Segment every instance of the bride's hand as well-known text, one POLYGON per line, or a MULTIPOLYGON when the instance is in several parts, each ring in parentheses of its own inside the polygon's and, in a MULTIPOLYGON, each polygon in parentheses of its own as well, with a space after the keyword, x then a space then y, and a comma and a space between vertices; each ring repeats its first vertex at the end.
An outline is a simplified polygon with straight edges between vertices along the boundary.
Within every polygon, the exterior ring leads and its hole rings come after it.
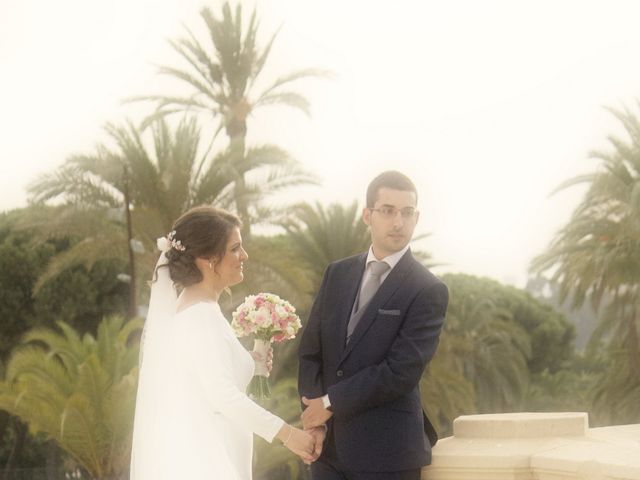
POLYGON ((279 432, 277 436, 283 443, 284 446, 297 455, 306 463, 310 463, 318 459, 315 453, 315 438, 307 432, 287 424, 285 424, 279 432))

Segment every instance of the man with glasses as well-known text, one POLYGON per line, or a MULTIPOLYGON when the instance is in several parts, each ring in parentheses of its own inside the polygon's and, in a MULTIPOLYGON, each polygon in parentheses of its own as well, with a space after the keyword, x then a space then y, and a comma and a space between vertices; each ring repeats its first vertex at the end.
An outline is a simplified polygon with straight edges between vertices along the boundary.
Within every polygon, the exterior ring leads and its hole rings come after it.
POLYGON ((411 180, 400 172, 388 171, 376 176, 367 189, 367 203, 362 214, 363 221, 370 227, 371 245, 368 252, 335 262, 328 266, 301 339, 299 354, 299 392, 306 407, 302 415, 303 425, 324 440, 320 459, 311 465, 313 480, 419 480, 421 467, 431 462, 431 447, 437 440, 437 434, 421 407, 419 381, 426 366, 435 353, 448 304, 447 287, 413 257, 409 244, 419 217, 416 188, 411 180))

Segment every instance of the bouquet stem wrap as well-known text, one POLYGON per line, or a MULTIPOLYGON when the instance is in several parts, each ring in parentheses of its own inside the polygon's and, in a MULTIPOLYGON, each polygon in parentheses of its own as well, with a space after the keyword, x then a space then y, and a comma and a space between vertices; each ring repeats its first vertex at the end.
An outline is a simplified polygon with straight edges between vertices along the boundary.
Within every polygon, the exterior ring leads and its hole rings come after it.
POLYGON ((254 341, 254 346, 253 351, 260 354, 264 361, 265 362, 256 362, 256 366, 254 375, 248 387, 248 392, 250 396, 256 399, 260 399, 269 398, 271 395, 270 387, 268 381, 269 372, 267 371, 266 360, 272 343, 268 340, 256 338, 254 341))
POLYGON ((269 374, 266 364, 272 341, 278 343, 293 339, 301 327, 301 322, 292 305, 275 294, 262 292, 255 295, 247 296, 243 303, 239 305, 233 313, 231 325, 237 337, 254 336, 254 352, 259 352, 265 362, 256 362, 255 374, 248 387, 248 393, 255 399, 269 398, 271 394, 268 379, 269 374))

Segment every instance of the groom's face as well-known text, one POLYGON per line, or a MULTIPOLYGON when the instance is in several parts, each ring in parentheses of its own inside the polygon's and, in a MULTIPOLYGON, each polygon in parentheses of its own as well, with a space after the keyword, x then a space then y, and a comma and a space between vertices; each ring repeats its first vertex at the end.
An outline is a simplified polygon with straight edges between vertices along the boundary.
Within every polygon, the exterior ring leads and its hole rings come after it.
POLYGON ((363 210, 363 220, 370 228, 373 250, 377 258, 381 259, 403 249, 411 240, 419 215, 416 209, 416 194, 411 191, 396 190, 384 187, 379 189, 376 200, 373 207, 368 207, 363 210))

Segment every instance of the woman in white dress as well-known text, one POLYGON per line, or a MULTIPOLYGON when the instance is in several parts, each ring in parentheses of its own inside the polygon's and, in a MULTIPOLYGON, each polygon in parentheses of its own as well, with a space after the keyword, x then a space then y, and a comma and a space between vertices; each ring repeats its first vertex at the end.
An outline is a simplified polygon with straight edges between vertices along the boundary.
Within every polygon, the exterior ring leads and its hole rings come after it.
POLYGON ((243 263, 248 257, 242 245, 239 219, 230 213, 209 207, 199 207, 189 211, 177 220, 170 234, 157 242, 162 251, 156 267, 148 314, 143 335, 134 427, 130 479, 136 480, 188 479, 193 480, 251 480, 253 432, 270 442, 276 437, 307 463, 316 459, 314 438, 308 433, 290 425, 261 407, 246 396, 245 390, 254 373, 255 359, 239 343, 218 305, 218 299, 222 291, 243 280, 243 263), (177 297, 175 285, 182 291, 177 297))

